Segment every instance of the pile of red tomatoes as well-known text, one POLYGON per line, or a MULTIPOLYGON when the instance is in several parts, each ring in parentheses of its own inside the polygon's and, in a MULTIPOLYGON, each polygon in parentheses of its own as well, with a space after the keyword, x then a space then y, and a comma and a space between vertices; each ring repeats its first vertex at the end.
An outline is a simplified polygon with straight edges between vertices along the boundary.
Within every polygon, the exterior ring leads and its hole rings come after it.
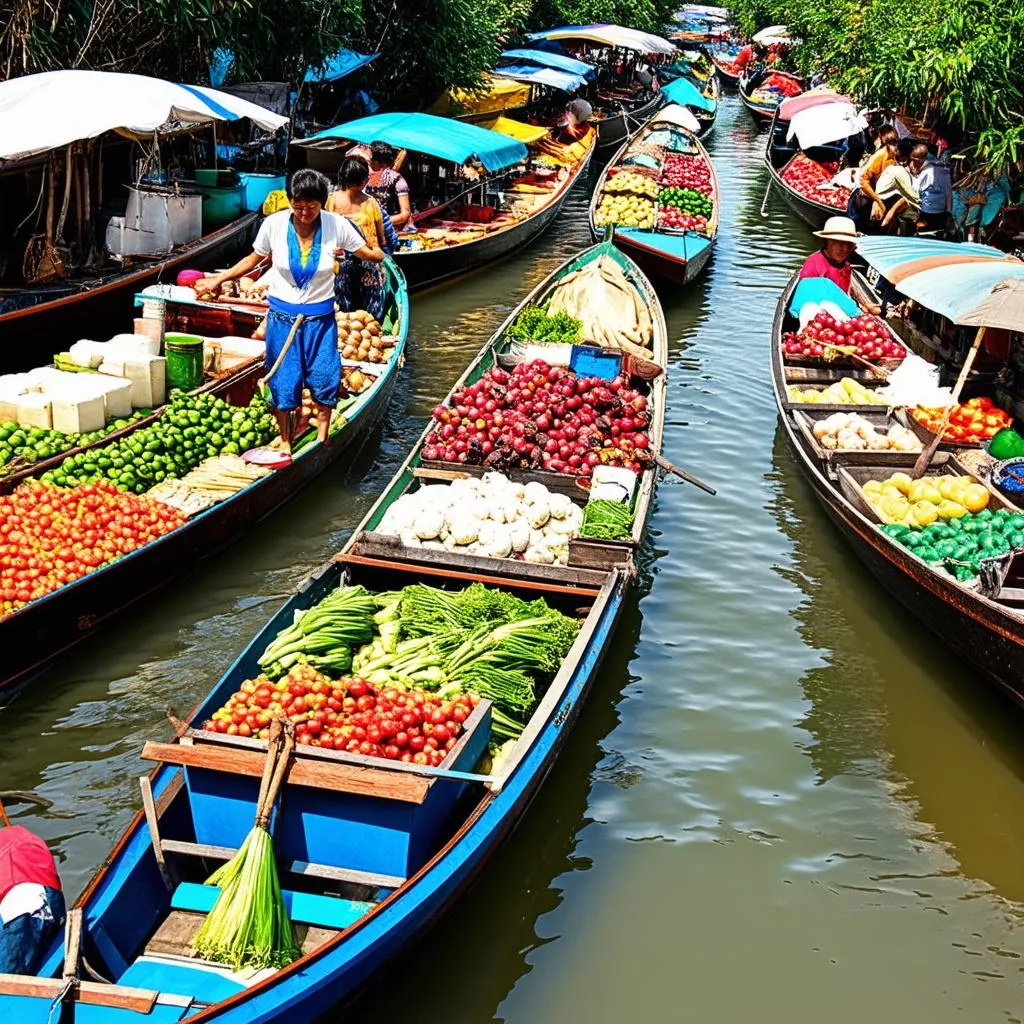
POLYGON ((827 312, 820 312, 798 333, 788 332, 783 335, 782 346, 784 355, 808 358, 827 358, 826 346, 840 346, 853 349, 856 354, 869 361, 884 360, 902 361, 906 354, 906 349, 890 335, 883 323, 867 313, 841 323, 827 312))
POLYGON ((451 405, 439 405, 432 412, 436 427, 429 435, 422 453, 425 460, 484 465, 498 470, 535 469, 589 476, 596 465, 625 466, 638 472, 646 465, 649 446, 647 400, 623 375, 610 380, 577 376, 572 370, 538 360, 519 364, 510 372, 495 366, 476 382, 455 392, 451 405))
POLYGON ((842 210, 847 208, 851 191, 841 186, 833 186, 829 184, 837 169, 837 164, 819 164, 802 153, 798 153, 789 164, 781 175, 783 181, 796 191, 806 198, 842 210))
POLYGON ((480 697, 466 693, 449 701, 420 690, 377 689, 361 677, 331 680, 308 665, 298 665, 275 683, 262 676, 247 681, 201 726, 207 731, 266 739, 273 718, 287 719, 295 725, 296 743, 424 765, 439 766, 455 745, 480 697))
POLYGON ((708 195, 712 194, 712 181, 710 169, 701 157, 682 154, 667 154, 664 160, 661 176, 661 184, 666 187, 689 187, 708 195))
POLYGON ((669 206, 661 206, 658 210, 658 223, 660 227, 665 228, 694 231, 703 233, 707 231, 707 218, 702 215, 690 215, 675 207, 669 206))
POLYGON ((185 518, 175 509, 142 496, 119 492, 113 484, 106 481, 64 489, 41 483, 27 483, 0 499, 0 616, 6 615, 183 525, 185 518))

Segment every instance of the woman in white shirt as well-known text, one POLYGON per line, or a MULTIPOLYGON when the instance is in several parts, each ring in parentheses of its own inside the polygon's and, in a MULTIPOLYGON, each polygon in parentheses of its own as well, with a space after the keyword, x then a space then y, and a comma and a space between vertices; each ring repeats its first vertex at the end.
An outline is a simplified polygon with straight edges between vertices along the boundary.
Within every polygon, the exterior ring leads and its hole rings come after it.
POLYGON ((290 208, 270 215, 262 223, 251 253, 228 270, 196 282, 197 293, 216 290, 224 281, 243 277, 270 256, 271 266, 267 273, 269 310, 266 323, 266 365, 274 366, 298 318, 302 318, 290 348, 269 383, 278 428, 286 451, 290 451, 303 387, 308 387, 316 407, 318 441, 326 441, 331 417, 341 386, 341 364, 338 350, 334 297, 337 258, 347 252, 366 262, 382 262, 385 256, 379 247, 369 245, 347 218, 323 210, 329 194, 329 181, 317 171, 306 169, 293 173, 287 191, 290 208))

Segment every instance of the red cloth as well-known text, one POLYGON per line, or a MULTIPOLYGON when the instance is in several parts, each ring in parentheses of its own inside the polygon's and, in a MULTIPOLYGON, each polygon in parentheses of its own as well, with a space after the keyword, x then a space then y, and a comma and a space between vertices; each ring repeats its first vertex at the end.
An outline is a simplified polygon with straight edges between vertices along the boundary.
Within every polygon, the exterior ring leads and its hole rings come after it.
POLYGON ((20 825, 0 828, 0 901, 16 885, 26 882, 59 889, 61 885, 54 859, 44 840, 20 825))
POLYGON ((849 294, 852 280, 852 271, 849 261, 838 267, 827 258, 820 248, 806 259, 799 273, 799 279, 821 277, 829 279, 844 291, 844 293, 849 294))
POLYGON ((754 55, 753 48, 749 45, 745 45, 738 53, 734 62, 734 66, 739 69, 743 69, 749 63, 754 59, 754 55))

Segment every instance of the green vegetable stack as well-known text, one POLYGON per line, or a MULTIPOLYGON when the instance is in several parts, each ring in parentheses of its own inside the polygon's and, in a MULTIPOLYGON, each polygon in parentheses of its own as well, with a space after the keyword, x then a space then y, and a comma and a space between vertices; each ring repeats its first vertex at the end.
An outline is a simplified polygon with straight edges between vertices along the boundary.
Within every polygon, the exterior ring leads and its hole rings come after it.
POLYGON ((662 190, 658 197, 658 203, 663 206, 672 206, 691 216, 703 216, 710 219, 713 209, 713 202, 711 198, 698 190, 687 187, 670 187, 662 190))
POLYGON ((276 432, 272 415, 260 398, 255 396, 248 407, 236 407, 210 394, 190 395, 178 392, 174 394, 164 413, 154 424, 140 429, 112 443, 68 456, 57 468, 41 475, 42 481, 69 487, 108 478, 121 490, 141 494, 167 477, 182 477, 206 459, 223 453, 238 454, 273 439, 276 432))
POLYGON ((914 528, 901 524, 888 524, 880 527, 881 531, 931 565, 943 565, 961 583, 978 576, 980 561, 1013 551, 1024 550, 1024 515, 1002 509, 995 511, 985 509, 977 513, 935 522, 923 528, 914 528))
POLYGON ((551 344, 576 344, 582 339, 582 322, 563 310, 552 316, 547 315, 541 307, 531 306, 524 310, 507 332, 506 336, 510 341, 551 344))
POLYGON ((54 457, 73 448, 94 444, 109 434, 123 428, 138 419, 151 414, 151 410, 138 410, 128 419, 116 419, 100 430, 83 434, 68 434, 55 430, 21 427, 18 423, 11 421, 0 422, 0 476, 5 475, 4 470, 10 472, 54 457))
POLYGON ((584 508, 581 535, 597 539, 614 540, 628 539, 631 535, 634 518, 630 505, 622 502, 604 499, 591 499, 584 508))

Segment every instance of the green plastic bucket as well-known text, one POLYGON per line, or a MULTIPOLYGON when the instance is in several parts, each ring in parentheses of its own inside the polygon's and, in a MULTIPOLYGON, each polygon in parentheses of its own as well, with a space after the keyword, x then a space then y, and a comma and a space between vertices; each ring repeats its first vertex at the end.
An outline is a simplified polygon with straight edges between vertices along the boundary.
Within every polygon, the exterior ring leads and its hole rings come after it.
POLYGON ((202 337, 177 333, 166 333, 165 338, 166 378, 168 390, 176 388, 185 391, 190 391, 198 387, 203 383, 204 341, 202 337))

